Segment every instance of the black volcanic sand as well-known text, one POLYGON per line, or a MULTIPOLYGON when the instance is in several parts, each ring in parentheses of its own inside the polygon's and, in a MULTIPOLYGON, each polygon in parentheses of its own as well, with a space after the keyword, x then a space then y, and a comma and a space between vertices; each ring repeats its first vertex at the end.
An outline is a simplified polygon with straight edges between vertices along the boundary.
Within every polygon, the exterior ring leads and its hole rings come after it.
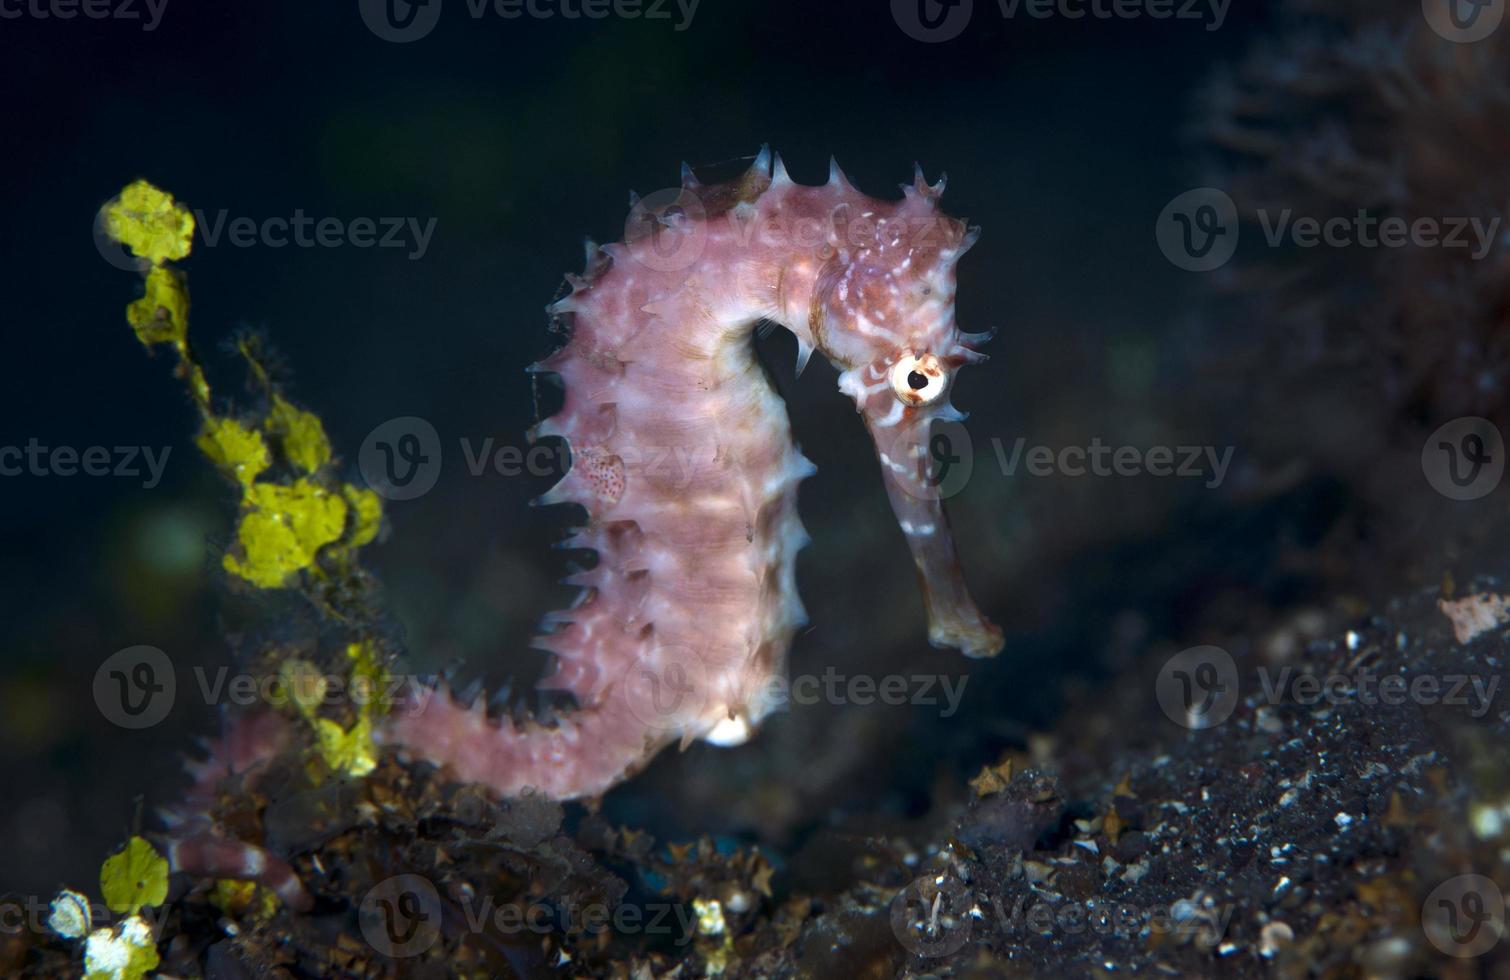
MULTIPOLYGON (((1468 874, 1506 882, 1507 714, 1503 702, 1505 630, 1459 645, 1433 594, 1417 594, 1374 612, 1301 613, 1266 628, 1226 670, 1152 655, 1071 706, 1058 730, 983 771, 966 786, 943 787, 931 812, 887 832, 821 829, 792 855, 717 841, 661 842, 585 808, 535 800, 501 801, 388 759, 368 778, 313 786, 297 754, 222 798, 221 813, 240 835, 288 852, 318 901, 312 915, 214 904, 209 884, 174 876, 160 972, 175 976, 546 976, 662 977, 931 976, 1501 976, 1510 966, 1497 892, 1468 874), (1209 728, 1177 725, 1158 704, 1179 669, 1213 692, 1209 728)), ((8 975, 70 976, 80 969, 73 947, 25 933, 7 936, 0 961, 8 975)))

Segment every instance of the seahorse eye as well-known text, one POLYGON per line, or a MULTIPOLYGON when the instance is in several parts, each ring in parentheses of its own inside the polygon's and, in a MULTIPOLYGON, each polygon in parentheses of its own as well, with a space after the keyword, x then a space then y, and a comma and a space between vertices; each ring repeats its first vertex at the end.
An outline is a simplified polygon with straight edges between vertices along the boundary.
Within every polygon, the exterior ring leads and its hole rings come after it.
POLYGON ((902 356, 890 369, 890 380, 896 397, 905 404, 916 407, 930 405, 942 399, 948 388, 948 373, 938 358, 933 354, 914 355, 909 353, 902 356))

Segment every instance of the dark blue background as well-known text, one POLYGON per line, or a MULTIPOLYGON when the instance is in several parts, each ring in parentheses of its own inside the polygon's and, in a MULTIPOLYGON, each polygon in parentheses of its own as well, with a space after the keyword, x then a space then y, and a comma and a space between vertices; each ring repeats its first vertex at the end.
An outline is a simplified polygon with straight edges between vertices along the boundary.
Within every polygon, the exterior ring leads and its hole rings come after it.
MULTIPOLYGON (((152 491, 126 479, 17 477, 0 481, 0 779, 9 787, 0 815, 0 874, 6 887, 47 895, 59 885, 92 886, 99 861, 137 818, 181 787, 174 755, 216 723, 211 709, 182 693, 170 723, 140 734, 116 730, 93 709, 89 685, 101 659, 139 642, 165 648, 181 666, 230 662, 216 619, 215 549, 231 527, 233 499, 191 445, 195 419, 165 356, 149 357, 122 320, 139 280, 101 260, 90 231, 96 209, 130 180, 144 176, 211 216, 435 217, 435 234, 422 261, 388 249, 204 246, 189 258, 193 335, 221 398, 245 397, 240 369, 218 346, 240 326, 264 328, 289 367, 293 397, 318 413, 349 461, 369 429, 395 415, 429 418, 452 454, 435 492, 389 509, 393 539, 368 551, 423 663, 465 661, 491 678, 534 670, 521 641, 540 613, 563 602, 556 523, 524 505, 551 481, 467 476, 456 439, 520 444, 535 410, 523 366, 549 348, 542 308, 581 259, 581 237, 620 238, 628 193, 672 186, 682 159, 726 175, 768 141, 800 182, 821 182, 832 152, 861 190, 888 197, 919 160, 931 177, 948 170, 947 210, 982 224, 985 237, 961 268, 960 319, 966 329, 1001 328, 992 363, 963 376, 956 399, 981 435, 1086 441, 1123 432, 1184 370, 1193 279, 1163 260, 1152 227, 1165 202, 1196 182, 1200 161, 1186 132, 1193 97, 1213 69, 1252 42, 1266 5, 1238 1, 1220 32, 1189 22, 1002 19, 983 1, 960 39, 932 46, 907 38, 882 2, 703 2, 685 32, 666 22, 470 19, 461 0, 448 0, 435 33, 411 45, 385 43, 365 28, 354 2, 169 3, 157 31, 123 20, 0 19, 5 181, 0 181, 5 384, 0 389, 0 444, 173 446, 165 481, 152 491), (176 535, 188 552, 161 553, 176 535)), ((964 757, 1053 717, 1042 684, 1075 664, 1054 646, 980 665, 925 647, 921 609, 865 436, 825 365, 792 382, 790 340, 763 342, 818 476, 803 488, 803 513, 816 538, 800 569, 814 629, 797 640, 793 668, 969 670, 982 696, 950 730, 964 757), (898 606, 877 636, 875 606, 898 606)), ((1019 636, 1049 635, 1067 619, 1113 617, 1127 597, 1074 611, 1012 545, 1022 520, 1052 521, 1068 538, 1055 560, 1071 562, 1126 491, 1109 485, 1059 504, 986 473, 958 501, 964 552, 984 606, 1019 636)), ((683 781, 740 756, 700 748, 653 768, 649 787, 683 781)), ((675 831, 686 830, 633 787, 618 806, 675 831)), ((857 807, 891 793, 881 778, 853 789, 857 807)))

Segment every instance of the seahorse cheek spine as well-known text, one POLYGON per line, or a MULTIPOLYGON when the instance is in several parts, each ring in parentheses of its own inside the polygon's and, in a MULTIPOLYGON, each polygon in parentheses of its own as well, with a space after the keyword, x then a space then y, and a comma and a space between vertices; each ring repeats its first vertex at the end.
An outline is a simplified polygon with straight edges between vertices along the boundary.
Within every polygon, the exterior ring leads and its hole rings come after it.
POLYGON ((936 210, 938 191, 917 179, 901 202, 876 201, 855 191, 835 168, 824 187, 800 187, 764 151, 750 171, 733 183, 703 188, 687 176, 685 202, 624 243, 589 249, 588 270, 551 312, 569 322, 571 340, 531 370, 560 376, 564 405, 535 432, 569 442, 573 468, 540 502, 580 504, 590 518, 565 544, 597 552, 598 564, 567 579, 584 590, 573 607, 547 617, 548 631, 533 644, 556 655, 546 686, 572 693, 580 708, 555 727, 488 719, 482 699, 463 707, 441 690, 399 708, 382 735, 389 743, 507 795, 530 789, 559 799, 599 794, 640 767, 667 743, 703 738, 723 745, 744 741, 766 713, 770 679, 783 673, 792 635, 807 620, 795 588, 795 557, 808 540, 797 516, 797 485, 814 470, 794 446, 784 408, 755 359, 750 334, 761 319, 775 320, 796 334, 803 362, 816 347, 841 368, 841 389, 853 396, 876 442, 889 492, 926 585, 932 640, 978 655, 996 652, 1001 638, 966 595, 939 502, 916 470, 931 418, 953 413, 945 403, 905 406, 887 374, 901 357, 926 353, 940 373, 981 358, 953 322, 953 268, 974 234, 936 210))

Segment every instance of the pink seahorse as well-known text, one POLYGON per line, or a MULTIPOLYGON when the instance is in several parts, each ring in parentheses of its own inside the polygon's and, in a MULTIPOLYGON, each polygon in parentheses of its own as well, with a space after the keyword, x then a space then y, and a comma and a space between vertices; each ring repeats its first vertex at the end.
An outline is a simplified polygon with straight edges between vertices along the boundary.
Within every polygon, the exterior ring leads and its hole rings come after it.
POLYGON ((551 630, 535 643, 556 657, 546 686, 572 693, 579 708, 554 725, 489 719, 483 698, 462 706, 443 692, 398 707, 380 737, 408 755, 446 766, 457 777, 511 795, 530 789, 560 800, 600 794, 635 771, 668 743, 701 738, 723 746, 745 741, 769 708, 769 680, 784 671, 789 641, 806 619, 794 582, 794 559, 807 540, 797 514, 797 485, 815 470, 794 445, 782 400, 768 384, 753 351, 752 334, 761 321, 774 321, 797 336, 800 370, 815 348, 840 369, 839 390, 853 398, 875 443, 885 485, 923 583, 931 643, 979 657, 996 654, 1003 638, 968 596, 939 497, 926 478, 924 454, 932 419, 961 419, 947 399, 953 376, 961 365, 986 360, 974 347, 990 335, 962 335, 954 322, 955 266, 979 233, 937 209, 944 184, 926 185, 920 170, 900 201, 875 200, 856 191, 834 164, 825 186, 800 186, 765 148, 748 171, 730 183, 702 186, 684 166, 682 188, 663 208, 637 203, 626 242, 588 249, 588 267, 569 295, 548 309, 571 328, 569 343, 530 370, 558 375, 566 387, 563 409, 537 426, 537 435, 567 439, 573 460, 569 473, 540 502, 582 504, 590 518, 568 543, 598 553, 597 565, 567 580, 584 588, 573 607, 547 618, 551 630))

